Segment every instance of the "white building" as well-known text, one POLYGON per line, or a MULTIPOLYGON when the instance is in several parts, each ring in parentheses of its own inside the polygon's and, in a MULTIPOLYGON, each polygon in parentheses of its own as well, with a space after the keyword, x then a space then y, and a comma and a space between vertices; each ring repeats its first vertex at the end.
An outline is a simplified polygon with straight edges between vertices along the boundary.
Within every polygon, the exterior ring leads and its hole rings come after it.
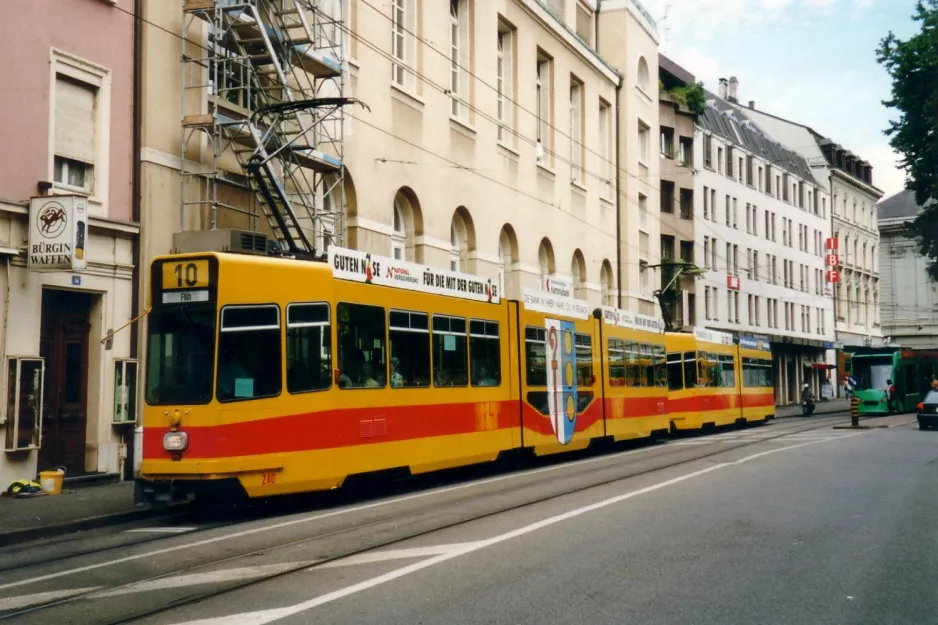
POLYGON ((883 194, 872 182, 872 165, 809 127, 757 110, 753 101, 743 108, 733 99, 742 116, 753 121, 779 141, 799 154, 809 162, 816 183, 827 188, 831 197, 832 233, 838 243, 839 283, 833 285, 836 319, 836 340, 844 346, 881 345, 883 334, 880 327, 878 257, 879 234, 876 223, 875 206, 883 194))
POLYGON ((696 287, 698 301, 698 325, 742 335, 767 339, 771 342, 776 375, 776 395, 778 404, 797 403, 802 382, 810 382, 819 397, 831 354, 826 353, 834 339, 834 305, 826 283, 824 242, 830 235, 830 221, 827 214, 828 192, 814 180, 806 161, 769 137, 749 120, 744 119, 722 98, 713 98, 699 119, 695 141, 695 213, 696 265, 707 271, 696 287))
POLYGON ((891 343, 913 348, 934 348, 938 343, 938 285, 929 276, 926 270, 928 261, 919 251, 918 243, 904 234, 905 227, 921 212, 912 191, 905 190, 880 202, 877 207, 881 250, 878 269, 880 278, 882 331, 891 343))

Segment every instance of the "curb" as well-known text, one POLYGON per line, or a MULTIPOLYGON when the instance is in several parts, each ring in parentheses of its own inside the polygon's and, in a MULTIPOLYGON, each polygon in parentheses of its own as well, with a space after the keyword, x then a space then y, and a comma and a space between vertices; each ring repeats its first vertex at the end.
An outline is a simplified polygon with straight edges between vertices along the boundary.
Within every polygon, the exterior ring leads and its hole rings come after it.
MULTIPOLYGON (((830 410, 820 411, 816 409, 812 416, 826 415, 841 414, 849 414, 849 407, 841 409, 839 408, 830 410)), ((784 418, 807 418, 799 413, 795 414, 778 416, 780 415, 776 415, 775 419, 784 418)))
POLYGON ((29 542, 75 532, 101 528, 149 518, 162 518, 178 512, 176 510, 156 511, 149 508, 119 513, 101 515, 55 524, 51 524, 32 528, 0 533, 0 548, 21 543, 29 542))

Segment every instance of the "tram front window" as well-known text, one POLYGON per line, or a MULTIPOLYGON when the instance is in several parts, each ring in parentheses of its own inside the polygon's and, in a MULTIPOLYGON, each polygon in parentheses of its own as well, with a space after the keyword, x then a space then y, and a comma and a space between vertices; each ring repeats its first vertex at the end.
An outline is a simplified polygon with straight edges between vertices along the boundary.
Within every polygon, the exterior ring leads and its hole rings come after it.
POLYGON ((212 305, 185 304, 153 309, 148 318, 148 356, 146 398, 149 405, 172 405, 205 404, 211 401, 215 327, 215 313, 212 305))
POLYGON ((859 391, 875 389, 884 389, 888 386, 887 380, 892 378, 892 359, 890 355, 885 357, 863 358, 854 357, 852 364, 852 373, 857 381, 856 390, 859 391))

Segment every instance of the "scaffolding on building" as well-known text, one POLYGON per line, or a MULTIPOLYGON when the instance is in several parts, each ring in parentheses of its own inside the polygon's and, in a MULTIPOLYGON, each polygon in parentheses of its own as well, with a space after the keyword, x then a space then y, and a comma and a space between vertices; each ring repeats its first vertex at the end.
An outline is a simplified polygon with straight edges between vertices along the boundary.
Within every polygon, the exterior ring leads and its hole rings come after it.
POLYGON ((192 221, 189 212, 199 210, 199 228, 218 229, 220 209, 248 216, 254 231, 264 219, 282 253, 319 256, 331 245, 343 245, 345 229, 344 164, 345 44, 346 40, 342 0, 183 0, 182 49, 182 110, 180 206, 180 232, 192 221), (246 208, 219 188, 243 187, 253 199, 246 208), (244 174, 231 173, 239 167, 244 174), (199 158, 189 156, 198 150, 199 158))

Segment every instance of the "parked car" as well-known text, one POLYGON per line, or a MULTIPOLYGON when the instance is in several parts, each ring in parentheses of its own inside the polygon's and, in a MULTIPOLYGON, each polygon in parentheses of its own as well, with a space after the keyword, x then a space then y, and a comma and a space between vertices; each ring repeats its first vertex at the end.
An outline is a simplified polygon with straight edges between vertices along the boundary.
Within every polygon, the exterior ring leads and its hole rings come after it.
POLYGON ((923 399, 917 406, 918 412, 917 417, 920 429, 924 430, 938 425, 938 391, 934 390, 929 390, 923 399))

